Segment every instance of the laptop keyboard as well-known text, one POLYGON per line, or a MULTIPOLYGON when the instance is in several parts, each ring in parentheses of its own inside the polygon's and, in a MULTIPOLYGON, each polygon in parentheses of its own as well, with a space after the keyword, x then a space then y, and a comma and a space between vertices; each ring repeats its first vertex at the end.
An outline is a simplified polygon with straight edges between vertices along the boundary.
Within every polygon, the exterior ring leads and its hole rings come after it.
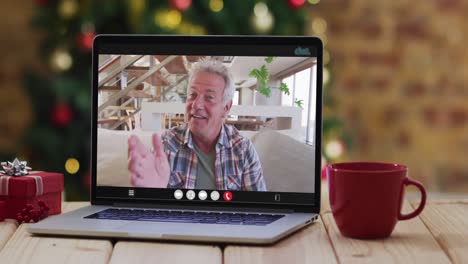
POLYGON ((195 223, 214 224, 250 225, 264 226, 284 217, 284 215, 272 214, 242 213, 218 212, 188 211, 162 210, 158 210, 150 209, 146 210, 142 209, 117 209, 111 208, 93 214, 83 218, 94 219, 119 220, 140 221, 165 222, 195 223))

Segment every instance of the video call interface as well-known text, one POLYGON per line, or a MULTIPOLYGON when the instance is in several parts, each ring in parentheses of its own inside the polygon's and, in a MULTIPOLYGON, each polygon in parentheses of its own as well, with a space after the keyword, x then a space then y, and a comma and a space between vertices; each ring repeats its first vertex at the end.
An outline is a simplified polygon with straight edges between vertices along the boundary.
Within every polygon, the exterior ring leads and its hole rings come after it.
POLYGON ((269 57, 239 56, 140 55, 105 54, 99 55, 98 70, 98 88, 96 176, 97 187, 125 187, 130 197, 139 190, 166 189, 173 200, 222 201, 236 200, 240 193, 253 192, 276 193, 273 199, 279 199, 281 193, 313 193, 315 189, 316 84, 317 62, 316 57, 295 57, 273 56, 269 57))

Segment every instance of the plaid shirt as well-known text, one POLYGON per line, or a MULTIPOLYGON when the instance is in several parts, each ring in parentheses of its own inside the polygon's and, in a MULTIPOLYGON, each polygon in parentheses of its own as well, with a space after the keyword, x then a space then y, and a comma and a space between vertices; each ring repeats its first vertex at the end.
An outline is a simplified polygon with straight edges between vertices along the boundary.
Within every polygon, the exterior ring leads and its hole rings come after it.
MULTIPOLYGON (((266 187, 263 176, 263 171, 257 154, 251 141, 247 138, 240 135, 237 129, 229 125, 223 124, 216 146, 216 155, 214 167, 216 186, 217 190, 250 191, 266 191, 266 187)), ((165 152, 168 158, 171 170, 171 173, 168 185, 169 188, 179 188, 194 189, 196 184, 198 159, 194 149, 192 135, 189 130, 187 124, 162 132, 162 140, 165 152)))

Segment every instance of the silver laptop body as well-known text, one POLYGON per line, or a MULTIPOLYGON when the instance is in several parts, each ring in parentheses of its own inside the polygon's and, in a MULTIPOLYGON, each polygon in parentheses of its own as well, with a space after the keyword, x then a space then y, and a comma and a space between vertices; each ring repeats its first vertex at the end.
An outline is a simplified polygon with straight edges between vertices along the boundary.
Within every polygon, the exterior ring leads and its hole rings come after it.
MULTIPOLYGON (((93 55, 92 173, 91 205, 69 212, 49 217, 39 222, 28 226, 28 231, 36 235, 84 236, 108 238, 132 238, 139 239, 268 244, 276 241, 316 220, 320 209, 321 123, 322 93, 322 45, 319 39, 312 37, 199 36, 101 35, 94 40, 93 55), (283 81, 301 71, 308 70, 308 84, 300 87, 289 84, 290 92, 308 89, 308 102, 299 111, 307 116, 307 126, 296 127, 299 132, 294 134, 289 129, 277 132, 277 142, 284 140, 292 150, 282 154, 292 157, 291 163, 283 158, 279 161, 275 154, 286 150, 286 146, 279 146, 275 149, 269 144, 262 141, 271 130, 254 128, 254 132, 246 132, 242 135, 256 134, 250 138, 258 153, 266 184, 266 190, 258 191, 227 190, 222 188, 203 190, 194 188, 195 197, 187 198, 188 188, 144 188, 132 186, 129 181, 118 183, 119 175, 128 176, 127 164, 115 163, 116 173, 107 173, 102 170, 100 149, 101 132, 120 134, 131 133, 120 125, 115 132, 97 122, 102 118, 101 107, 104 103, 100 89, 104 82, 121 79, 127 69, 150 68, 162 63, 171 55, 179 56, 181 61, 190 64, 199 57, 216 57, 232 68, 238 90, 253 88, 242 87, 242 83, 256 81, 248 73, 265 65, 270 74, 270 79, 277 78, 283 81), (185 215, 202 215, 210 221, 186 221, 178 216, 169 220, 132 219, 114 215, 109 218, 103 212, 117 212, 108 209, 121 209, 126 212, 130 212, 185 215), (224 223, 218 215, 233 217, 252 215, 262 218, 275 218, 271 223, 248 221, 224 223), (99 75, 107 69, 112 74, 120 72, 111 78, 99 75), (145 61, 145 56, 158 59, 148 65, 145 61), (117 60, 122 60, 118 66, 105 66, 117 60), (202 200, 199 195, 204 190, 209 196, 202 200), (210 193, 218 192, 218 199, 212 199, 210 193), (246 80, 238 80, 235 74, 244 76, 246 80), (306 152, 295 152, 299 148, 306 148, 306 152), (176 199, 176 190, 183 195, 176 199), (280 162, 284 162, 282 166, 271 167, 280 162), (271 56, 273 61, 267 62, 271 56)), ((141 127, 152 133, 145 118, 145 108, 150 102, 135 102, 135 109, 140 109, 141 115, 141 127)), ((259 113, 244 114, 241 106, 230 110, 239 112, 238 117, 232 124, 236 124, 244 116, 255 116, 259 113)), ((125 140, 112 146, 124 152, 118 155, 127 155, 125 140)), ((171 74, 171 66, 166 63, 166 70, 162 74, 171 74)), ((294 115, 288 119, 291 127, 295 127, 294 115)), ((275 119, 268 116, 261 119, 265 123, 275 119)), ((176 77, 167 86, 178 82, 176 77)))

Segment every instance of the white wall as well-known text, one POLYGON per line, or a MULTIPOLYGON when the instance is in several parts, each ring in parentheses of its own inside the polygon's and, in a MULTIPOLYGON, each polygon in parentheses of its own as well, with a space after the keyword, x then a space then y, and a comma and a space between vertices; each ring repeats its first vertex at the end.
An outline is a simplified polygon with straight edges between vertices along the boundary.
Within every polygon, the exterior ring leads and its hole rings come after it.
POLYGON ((242 88, 240 92, 241 95, 240 104, 245 105, 253 105, 253 102, 254 92, 252 89, 248 88, 242 88))
MULTIPOLYGON (((276 88, 272 88, 271 91, 271 96, 269 97, 268 98, 258 92, 256 93, 255 100, 255 104, 258 105, 267 105, 276 106, 274 105, 280 106, 281 104, 281 92, 280 90, 276 88)), ((279 80, 273 80, 275 81, 270 80, 269 85, 271 87, 279 87, 281 83, 279 80)))

